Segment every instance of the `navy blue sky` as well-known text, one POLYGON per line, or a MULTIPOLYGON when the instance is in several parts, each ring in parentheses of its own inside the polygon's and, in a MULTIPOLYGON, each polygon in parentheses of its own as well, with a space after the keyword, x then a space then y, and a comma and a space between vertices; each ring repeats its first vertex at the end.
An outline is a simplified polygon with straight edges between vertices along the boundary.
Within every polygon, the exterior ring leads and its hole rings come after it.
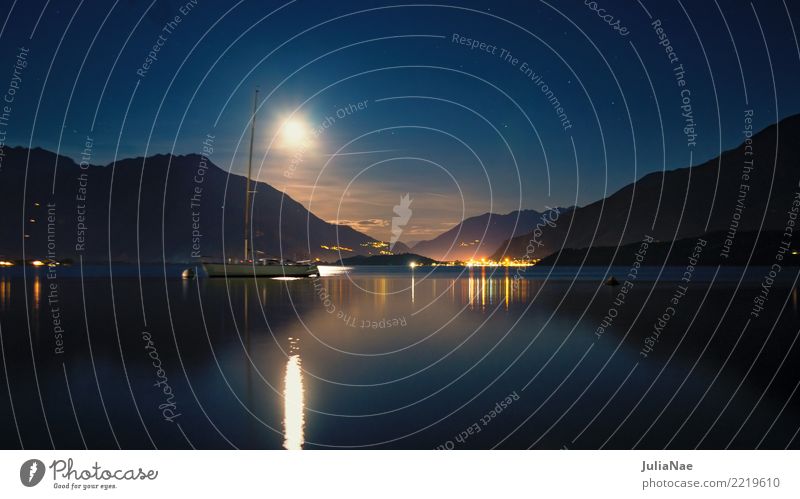
POLYGON ((396 6, 397 2, 252 1, 234 2, 199 0, 185 16, 178 9, 190 1, 51 1, 44 11, 45 0, 2 1, 0 90, 10 78, 19 46, 30 48, 29 63, 13 105, 6 144, 41 146, 78 159, 87 135, 94 139, 94 164, 145 154, 201 152, 207 133, 215 136, 214 163, 238 173, 245 171, 248 145, 247 126, 254 87, 259 85, 262 98, 271 93, 259 111, 256 150, 261 179, 285 191, 325 219, 346 221, 378 238, 387 239, 392 208, 407 191, 415 214, 403 240, 427 238, 470 215, 595 201, 649 172, 685 166, 711 158, 742 141, 743 110, 753 108, 757 130, 800 110, 800 57, 789 18, 800 15, 799 8, 776 0, 754 2, 736 1, 601 1, 596 4, 630 31, 623 37, 583 2, 487 1, 452 2, 452 6, 396 6), (651 18, 660 20, 685 70, 698 137, 696 147, 687 147, 680 95, 671 66, 652 26, 651 18), (293 151, 277 142, 269 154, 266 149, 279 125, 294 111, 311 128, 336 118, 291 167, 293 151), (543 91, 518 68, 524 62, 540 75, 561 103, 573 126, 566 131, 543 91), (168 20, 182 16, 144 78, 136 74, 168 20), (453 43, 454 32, 498 47, 494 55, 453 43), (337 110, 366 100, 365 107, 345 117, 336 119, 337 110), (516 68, 498 57, 504 47, 520 60, 516 68), (329 156, 365 133, 341 151, 346 155, 329 156))

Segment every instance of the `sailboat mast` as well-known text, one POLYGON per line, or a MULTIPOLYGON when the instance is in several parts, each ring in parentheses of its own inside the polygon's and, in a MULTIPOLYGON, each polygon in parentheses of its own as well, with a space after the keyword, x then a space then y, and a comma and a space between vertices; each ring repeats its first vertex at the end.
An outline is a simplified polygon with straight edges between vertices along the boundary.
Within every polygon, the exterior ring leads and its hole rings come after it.
POLYGON ((252 165, 253 157, 256 112, 258 103, 258 87, 255 91, 253 109, 251 119, 251 135, 249 152, 248 171, 246 179, 246 190, 244 216, 244 260, 247 261, 250 253, 249 243, 251 238, 250 236, 251 186, 252 165))

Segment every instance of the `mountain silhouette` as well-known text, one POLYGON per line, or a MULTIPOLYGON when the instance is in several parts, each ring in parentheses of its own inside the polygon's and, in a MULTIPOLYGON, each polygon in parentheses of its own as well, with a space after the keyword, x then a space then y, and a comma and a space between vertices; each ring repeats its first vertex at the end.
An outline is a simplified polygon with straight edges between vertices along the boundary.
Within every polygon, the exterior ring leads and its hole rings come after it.
POLYGON ((447 231, 430 240, 417 242, 413 247, 413 252, 438 260, 462 260, 477 259, 490 256, 500 245, 503 241, 531 230, 541 217, 541 213, 534 210, 521 210, 502 215, 489 213, 468 218, 447 231))
MULTIPOLYGON (((241 258, 243 252, 245 177, 221 170, 203 155, 158 155, 121 160, 106 166, 79 164, 71 159, 40 148, 6 147, 0 173, 0 201, 4 213, 11 213, 0 226, 0 254, 6 258, 22 258, 24 245, 26 259, 47 258, 49 244, 58 260, 82 258, 86 261, 167 262, 215 261, 225 258, 241 258)), ((295 200, 263 182, 253 182, 250 189, 254 191, 252 212, 253 246, 258 255, 292 259, 317 258, 333 262, 341 257, 378 252, 369 245, 377 240, 346 226, 328 223, 311 213, 295 200), (339 251, 336 247, 352 249, 339 251)), ((394 249, 398 252, 408 251, 406 246, 399 242, 394 249)))
POLYGON ((566 213, 562 213, 554 227, 546 225, 538 235, 528 233, 503 242, 492 258, 523 257, 534 247, 532 258, 543 258, 562 249, 578 249, 590 247, 612 247, 640 241, 647 235, 661 241, 683 239, 711 232, 729 232, 734 224, 731 252, 750 252, 744 241, 737 245, 736 234, 748 231, 783 230, 789 217, 788 212, 797 193, 800 176, 800 146, 796 140, 800 135, 800 114, 785 119, 753 135, 751 144, 744 142, 738 147, 700 165, 663 172, 651 173, 626 186, 604 199, 566 213), (745 161, 753 159, 753 167, 745 180, 745 161))

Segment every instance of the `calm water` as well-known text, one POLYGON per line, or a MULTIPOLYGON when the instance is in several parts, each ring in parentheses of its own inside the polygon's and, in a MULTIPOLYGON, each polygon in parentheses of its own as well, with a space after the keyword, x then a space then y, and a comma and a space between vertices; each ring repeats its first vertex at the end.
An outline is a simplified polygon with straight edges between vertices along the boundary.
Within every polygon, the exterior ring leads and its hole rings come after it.
MULTIPOLYGON (((612 304, 620 289, 601 285, 607 269, 534 269, 516 276, 515 270, 362 268, 306 280, 179 280, 177 268, 148 267, 141 278, 133 267, 115 267, 112 280, 106 268, 60 268, 54 281, 41 270, 28 270, 24 280, 20 268, 0 271, 0 317, 3 365, 0 402, 2 448, 299 448, 359 447, 434 448, 440 445, 457 448, 712 448, 797 447, 800 419, 798 319, 797 269, 786 269, 771 289, 761 318, 747 321, 765 269, 751 269, 742 280, 741 269, 699 269, 646 358, 640 352, 675 293, 683 269, 647 269, 619 305, 612 304), (617 314, 601 335, 595 333, 612 307, 617 314)), ((627 269, 611 269, 621 277, 627 269)))

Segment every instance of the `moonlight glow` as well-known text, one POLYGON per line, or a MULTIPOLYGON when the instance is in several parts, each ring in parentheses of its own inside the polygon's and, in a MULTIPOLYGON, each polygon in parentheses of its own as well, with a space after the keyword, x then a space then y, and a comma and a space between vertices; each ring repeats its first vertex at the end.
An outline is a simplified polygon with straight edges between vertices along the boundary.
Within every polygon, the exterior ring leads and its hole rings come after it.
POLYGON ((280 132, 280 141, 282 146, 288 148, 295 148, 308 147, 311 135, 309 127, 305 121, 299 118, 294 117, 287 120, 283 123, 280 132))

